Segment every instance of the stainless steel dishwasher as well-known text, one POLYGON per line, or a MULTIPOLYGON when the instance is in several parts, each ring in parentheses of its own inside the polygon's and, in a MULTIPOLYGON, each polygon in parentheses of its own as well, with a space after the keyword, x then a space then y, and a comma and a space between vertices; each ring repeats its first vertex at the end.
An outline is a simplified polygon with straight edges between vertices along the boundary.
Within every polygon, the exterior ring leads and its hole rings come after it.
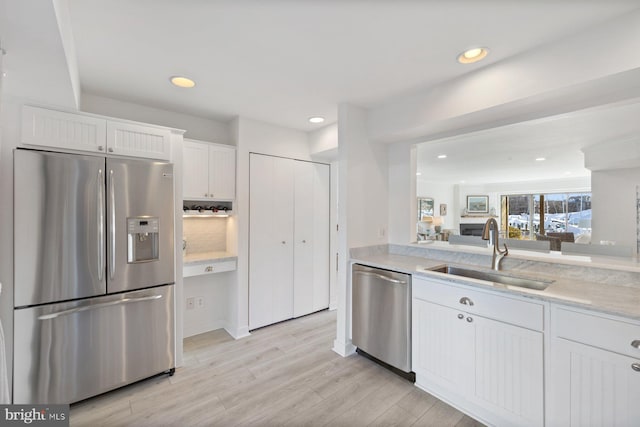
POLYGON ((414 381, 415 377, 411 370, 411 275, 357 264, 352 265, 352 341, 359 351, 392 367, 394 371, 414 381))

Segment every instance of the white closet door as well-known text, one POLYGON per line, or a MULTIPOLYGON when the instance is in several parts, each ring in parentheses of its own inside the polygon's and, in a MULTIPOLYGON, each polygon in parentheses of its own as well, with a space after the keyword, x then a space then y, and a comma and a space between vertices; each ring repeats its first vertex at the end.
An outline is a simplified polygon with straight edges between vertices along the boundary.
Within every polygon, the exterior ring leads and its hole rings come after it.
POLYGON ((310 162, 295 161, 295 197, 294 205, 295 209, 294 234, 295 243, 294 260, 294 317, 305 315, 328 307, 329 301, 329 166, 310 162))
POLYGON ((291 318, 293 317, 293 181, 293 160, 254 154, 250 155, 250 192, 249 307, 249 328, 253 329, 291 318))

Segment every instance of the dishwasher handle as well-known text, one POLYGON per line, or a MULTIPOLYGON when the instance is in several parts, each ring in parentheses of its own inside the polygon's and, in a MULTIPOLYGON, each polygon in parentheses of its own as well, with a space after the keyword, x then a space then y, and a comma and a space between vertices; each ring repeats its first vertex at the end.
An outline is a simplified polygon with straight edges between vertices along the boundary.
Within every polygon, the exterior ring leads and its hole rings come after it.
POLYGON ((373 277, 396 284, 407 284, 407 281, 399 280, 390 278, 381 274, 371 272, 361 271, 354 271, 354 273, 367 276, 373 277))

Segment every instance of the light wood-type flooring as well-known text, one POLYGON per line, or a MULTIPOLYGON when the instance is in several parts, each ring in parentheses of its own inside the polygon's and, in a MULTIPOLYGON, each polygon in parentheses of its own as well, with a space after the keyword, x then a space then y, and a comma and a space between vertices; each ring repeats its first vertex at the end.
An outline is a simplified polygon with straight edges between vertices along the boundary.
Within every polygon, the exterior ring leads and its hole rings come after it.
POLYGON ((331 350, 336 328, 336 313, 326 311, 253 331, 252 336, 234 341, 223 329, 188 338, 184 342, 184 366, 177 369, 174 377, 158 376, 71 406, 71 426, 267 426, 421 426, 456 427, 477 426, 481 424, 369 360, 359 355, 343 358, 331 350))

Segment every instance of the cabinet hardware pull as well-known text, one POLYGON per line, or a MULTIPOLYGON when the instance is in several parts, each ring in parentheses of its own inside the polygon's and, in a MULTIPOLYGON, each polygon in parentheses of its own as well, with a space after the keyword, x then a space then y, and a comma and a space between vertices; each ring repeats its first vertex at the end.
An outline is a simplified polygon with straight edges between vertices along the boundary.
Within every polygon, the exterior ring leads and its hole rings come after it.
POLYGON ((302 240, 302 243, 306 243, 306 240, 302 240))
POLYGON ((458 319, 463 319, 464 317, 464 315, 462 314, 458 314, 458 319))
POLYGON ((104 147, 103 146, 99 146, 96 148, 100 151, 103 151, 104 149, 104 147))
POLYGON ((640 340, 635 340, 631 342, 631 346, 637 349, 640 349, 640 340))
POLYGON ((110 147, 109 149, 108 147, 108 152, 113 153, 114 151, 114 149, 110 147))
POLYGON ((633 363, 631 366, 634 371, 639 372, 640 372, 640 363, 633 363))
POLYGON ((473 322, 473 318, 469 317, 468 318, 467 316, 466 321, 470 323, 473 322))
POLYGON ((205 268, 205 272, 212 272, 213 270, 213 266, 208 266, 205 268))
POLYGON ((466 297, 462 297, 459 301, 461 304, 466 305, 473 306, 474 304, 472 300, 470 298, 466 297))
POLYGON ((286 241, 283 241, 280 243, 285 244, 286 244, 286 241))

